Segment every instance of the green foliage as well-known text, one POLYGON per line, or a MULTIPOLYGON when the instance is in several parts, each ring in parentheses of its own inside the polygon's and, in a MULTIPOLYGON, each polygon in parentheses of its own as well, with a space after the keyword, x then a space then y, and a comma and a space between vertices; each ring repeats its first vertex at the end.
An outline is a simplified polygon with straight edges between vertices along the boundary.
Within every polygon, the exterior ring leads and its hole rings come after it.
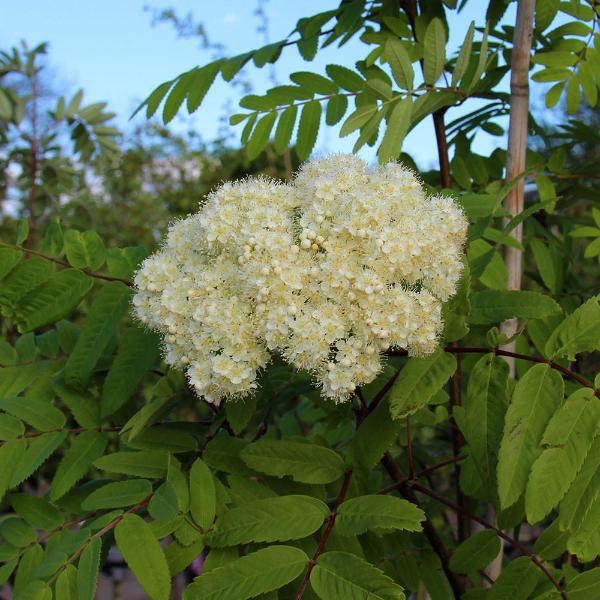
POLYGON ((358 535, 364 533, 368 530, 398 530, 421 531, 421 522, 425 517, 423 511, 406 500, 389 496, 377 495, 365 495, 345 501, 339 508, 335 524, 336 532, 343 536, 358 535))
POLYGON ((501 547, 500 539, 494 531, 487 529, 474 534, 459 546, 452 555, 449 565, 452 570, 458 573, 471 573, 485 567, 494 560, 500 551, 501 547))
POLYGON ((58 466, 51 485, 50 497, 54 502, 63 496, 80 480, 86 475, 91 468, 95 460, 99 458, 104 454, 108 441, 108 435, 94 431, 85 431, 75 438, 70 448, 68 448, 58 466))
MULTIPOLYGON (((328 600, 430 598, 591 599, 599 585, 600 527, 600 374, 600 301, 596 258, 600 256, 600 210, 595 189, 598 135, 584 116, 553 119, 556 130, 532 107, 529 126, 539 137, 526 154, 527 199, 523 212, 510 216, 502 202, 518 181, 505 181, 506 151, 478 154, 472 141, 482 134, 502 136, 511 101, 502 82, 510 79, 513 26, 506 2, 494 0, 459 34, 459 48, 449 46, 449 26, 462 26, 452 13, 465 2, 399 3, 355 0, 299 21, 290 36, 250 52, 195 67, 157 88, 142 105, 148 116, 159 113, 167 124, 183 109, 197 111, 216 80, 232 81, 242 69, 270 65, 292 49, 309 63, 322 49, 354 41, 364 51, 356 65, 347 65, 341 52, 319 72, 307 68, 291 74, 287 83, 244 95, 230 123, 243 126, 241 150, 218 146, 212 154, 192 135, 176 136, 158 125, 136 131, 128 148, 119 149, 105 104, 83 105, 81 93, 53 101, 36 115, 73 142, 49 134, 36 137, 38 166, 32 171, 32 139, 20 133, 31 128, 31 85, 42 75, 43 46, 0 53, 0 143, 3 171, 18 167, 18 181, 0 179, 0 189, 17 203, 16 215, 4 215, 0 260, 0 501, 0 582, 17 598, 93 599, 99 572, 114 544, 149 598, 168 599, 173 576, 189 581, 183 597, 213 600, 313 598, 328 600), (441 168, 419 174, 431 193, 453 195, 470 221, 459 292, 442 309, 445 328, 437 353, 410 358, 399 348, 391 349, 381 373, 343 405, 326 402, 310 384, 310 373, 292 371, 277 359, 260 374, 255 396, 213 407, 194 395, 182 374, 161 360, 159 338, 131 318, 132 275, 170 219, 189 212, 215 183, 255 172, 290 177, 292 168, 315 150, 323 123, 352 138, 355 152, 369 146, 380 162, 397 161, 417 168, 401 146, 416 125, 434 115, 441 168), (522 289, 512 289, 503 255, 508 247, 523 255, 522 289), (166 165, 198 165, 200 177, 165 176, 166 165), (488 581, 482 570, 501 561, 502 569, 495 582, 488 581), (103 193, 93 193, 83 174, 98 175, 103 193), (498 329, 506 318, 518 325, 511 339, 498 329)), ((572 114, 582 102, 595 107, 600 79, 598 12, 587 2, 536 2, 530 81, 552 107, 562 100, 572 114)))
POLYGON ((563 403, 564 383, 559 374, 547 365, 537 365, 529 370, 516 386, 505 418, 504 431, 500 447, 498 461, 498 489, 501 507, 507 508, 516 502, 524 491, 529 480, 531 467, 542 453, 542 440, 546 427, 553 415, 563 403))
POLYGON ((115 539, 118 547, 131 570, 148 596, 153 600, 167 600, 169 596, 170 584, 170 575, 165 556, 157 540, 149 526, 142 518, 134 514, 127 514, 118 524, 115 529, 115 539))
POLYGON ((206 463, 199 458, 193 464, 190 470, 190 474, 189 507, 191 515, 197 525, 206 530, 210 527, 214 520, 216 508, 216 493, 215 486, 212 474, 206 463))
POLYGON ((212 532, 207 536, 206 540, 211 546, 220 547, 238 545, 254 541, 263 542, 285 541, 304 538, 315 532, 322 524, 329 511, 326 505, 322 501, 308 496, 290 495, 279 497, 256 500, 239 507, 230 509, 221 516, 212 532))
POLYGON ((336 598, 346 598, 350 600, 356 600, 367 597, 379 600, 404 600, 405 596, 402 588, 380 570, 353 554, 344 552, 330 551, 320 556, 311 575, 311 585, 320 599, 336 598))
POLYGON ((249 553, 245 556, 203 573, 187 589, 184 597, 188 600, 200 599, 213 600, 236 597, 244 600, 273 591, 295 580, 305 568, 308 558, 302 550, 294 547, 275 545, 249 553))
POLYGON ((401 371, 390 392, 390 409, 392 417, 396 419, 412 414, 426 405, 441 389, 456 369, 456 361, 452 355, 442 352, 438 352, 430 357, 410 360, 401 371))
POLYGON ((105 285, 96 297, 91 307, 84 326, 66 363, 64 373, 66 383, 73 388, 83 388, 89 381, 104 349, 116 332, 120 319, 128 311, 129 291, 124 285, 118 282, 110 282, 105 285))
POLYGON ((319 484, 330 483, 336 480, 341 476, 343 469, 343 462, 337 454, 329 449, 317 445, 290 441, 265 441, 256 442, 245 447, 241 453, 242 460, 254 470, 278 477, 289 476, 296 481, 306 483, 319 484))

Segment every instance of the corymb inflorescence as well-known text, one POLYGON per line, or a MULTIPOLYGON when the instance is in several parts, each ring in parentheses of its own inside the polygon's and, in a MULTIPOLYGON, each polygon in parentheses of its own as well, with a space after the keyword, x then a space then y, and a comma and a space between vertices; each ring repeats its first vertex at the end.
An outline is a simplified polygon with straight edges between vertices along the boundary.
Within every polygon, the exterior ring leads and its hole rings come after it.
POLYGON ((461 270, 467 223, 462 211, 449 196, 427 196, 414 173, 395 162, 370 169, 358 156, 336 155, 306 162, 292 183, 282 183, 264 178, 252 178, 225 184, 211 194, 198 212, 172 225, 163 248, 145 261, 136 276, 135 312, 142 322, 163 334, 165 362, 185 370, 197 393, 212 403, 243 396, 257 388, 257 374, 277 353, 295 367, 311 371, 326 397, 339 401, 347 399, 356 386, 371 382, 381 369, 381 353, 392 347, 407 349, 410 355, 427 355, 435 350, 442 327, 441 304, 454 294, 461 270))

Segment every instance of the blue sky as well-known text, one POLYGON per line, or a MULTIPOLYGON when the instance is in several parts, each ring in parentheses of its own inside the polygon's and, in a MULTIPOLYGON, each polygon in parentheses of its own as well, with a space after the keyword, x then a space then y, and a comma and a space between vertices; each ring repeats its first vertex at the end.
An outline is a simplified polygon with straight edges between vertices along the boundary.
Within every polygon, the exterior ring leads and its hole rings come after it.
MULTIPOLYGON (((80 0, 24 0, 9 3, 4 0, 3 17, 0 21, 0 40, 2 48, 24 39, 33 44, 46 40, 50 43, 49 58, 58 79, 58 86, 73 91, 82 86, 88 101, 106 100, 117 115, 118 126, 129 127, 128 118, 135 107, 156 85, 193 66, 209 62, 212 52, 200 49, 197 40, 179 39, 171 26, 166 24, 151 25, 151 14, 143 8, 165 8, 169 5, 158 0, 103 0, 99 2, 84 2, 80 0)), ((181 15, 192 11, 196 19, 203 22, 211 39, 225 45, 227 54, 234 55, 264 44, 263 34, 256 31, 260 20, 253 14, 257 3, 253 0, 222 0, 218 2, 203 0, 175 0, 172 4, 181 15)), ((194 127, 207 142, 217 134, 220 117, 230 112, 240 94, 238 89, 218 80, 199 110, 192 116, 183 113, 174 121, 173 127, 194 127)), ((269 0, 264 7, 268 13, 271 41, 279 39, 292 30, 298 18, 335 7, 337 0, 306 0, 292 3, 287 0, 269 0)), ((288 49, 275 67, 279 83, 287 83, 286 74, 298 70, 323 70, 325 64, 334 62, 350 66, 365 53, 358 43, 350 43, 340 49, 331 46, 313 63, 305 63, 295 49, 288 49)), ((411 133, 405 143, 405 150, 412 154, 422 168, 435 164, 435 142, 430 120, 426 120, 411 133)), ((471 19, 482 22, 483 3, 476 1, 452 22, 450 28, 450 47, 455 48, 461 43, 471 19)), ((355 138, 339 140, 335 131, 322 127, 317 144, 317 151, 350 151, 355 138)), ((259 70, 249 67, 248 76, 257 94, 269 86, 268 69, 259 70)), ((500 138, 481 137, 476 145, 482 154, 492 151, 500 138)), ((364 156, 371 159, 373 151, 366 148, 364 156)))

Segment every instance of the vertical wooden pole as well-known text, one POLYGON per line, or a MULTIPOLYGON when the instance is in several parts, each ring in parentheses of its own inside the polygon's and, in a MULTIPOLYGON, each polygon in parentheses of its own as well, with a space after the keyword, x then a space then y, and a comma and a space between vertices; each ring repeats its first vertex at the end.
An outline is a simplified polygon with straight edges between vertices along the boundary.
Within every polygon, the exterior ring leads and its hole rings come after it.
MULTIPOLYGON (((512 51, 510 87, 510 110, 507 155, 506 182, 513 181, 525 171, 528 130, 529 102, 529 70, 535 6, 535 0, 518 0, 512 51)), ((517 290, 521 289, 522 269, 522 253, 516 248, 506 246, 505 257, 508 274, 507 286, 509 290, 517 290)), ((520 213, 524 210, 524 179, 522 178, 511 189, 505 200, 505 207, 512 217, 520 213)), ((504 548, 502 543, 499 554, 486 570, 489 577, 493 580, 497 579, 502 570, 504 548)), ((517 319, 512 319, 501 324, 501 331, 510 338, 517 331, 517 319)), ((522 240, 522 225, 520 224, 512 231, 512 236, 521 243, 522 240)), ((508 358, 511 376, 515 376, 515 358, 508 358)), ((515 342, 511 342, 503 348, 510 351, 515 351, 515 342)), ((488 518, 495 521, 495 514, 489 514, 488 518)))
MULTIPOLYGON (((510 87, 510 110, 506 175, 507 182, 512 181, 524 173, 527 145, 529 104, 529 75, 530 55, 533 30, 533 18, 535 7, 535 0, 518 0, 512 52, 510 87)), ((516 248, 508 246, 505 253, 505 259, 508 272, 508 290, 517 290, 521 289, 522 263, 522 253, 516 248)), ((522 178, 511 190, 505 200, 505 207, 512 217, 524 210, 524 182, 522 178)), ((504 322, 501 330, 509 337, 516 333, 517 323, 515 319, 504 322)), ((521 243, 522 240, 522 227, 520 223, 512 232, 512 236, 521 243)), ((514 359, 510 362, 512 374, 514 375, 514 359)), ((514 344, 510 344, 507 349, 514 350, 514 344)))

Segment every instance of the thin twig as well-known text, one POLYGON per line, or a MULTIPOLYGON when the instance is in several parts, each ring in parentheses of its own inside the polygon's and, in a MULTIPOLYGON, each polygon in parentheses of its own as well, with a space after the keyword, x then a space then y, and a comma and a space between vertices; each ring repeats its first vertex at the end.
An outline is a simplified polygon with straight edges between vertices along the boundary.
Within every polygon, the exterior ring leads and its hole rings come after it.
POLYGON ((524 555, 528 557, 548 579, 558 591, 563 599, 567 600, 567 596, 562 589, 560 582, 547 570, 542 561, 523 544, 513 538, 497 527, 478 516, 471 513, 455 503, 439 495, 432 490, 417 483, 413 483, 410 487, 415 490, 447 506, 458 513, 462 513, 469 519, 480 524, 487 529, 495 531, 497 535, 517 549, 524 555))
POLYGON ((466 458, 465 456, 460 456, 456 457, 453 457, 439 463, 418 471, 412 478, 398 482, 396 482, 378 491, 377 494, 381 495, 386 494, 417 481, 417 480, 430 474, 442 468, 453 464, 466 458))
POLYGON ((343 482, 339 493, 337 497, 334 509, 327 519, 327 523, 323 532, 316 550, 309 561, 307 569, 303 578, 299 589, 296 595, 296 600, 301 600, 305 592, 309 582, 310 576, 318 558, 324 552, 325 547, 335 523, 338 508, 344 501, 347 494, 352 474, 352 470, 347 470, 344 474, 343 482))
MULTIPOLYGON (((596 389, 593 383, 575 372, 549 359, 538 356, 532 356, 505 350, 501 348, 471 347, 454 347, 448 346, 442 349, 446 352, 455 354, 462 353, 469 353, 484 354, 491 353, 499 356, 510 357, 540 364, 546 364, 552 368, 560 372, 566 377, 577 382, 583 386, 594 390, 596 397, 600 398, 600 390, 596 389)), ((407 350, 397 349, 392 350, 388 350, 385 354, 389 356, 408 356, 407 350)))
MULTIPOLYGON (((450 585, 456 598, 460 598, 464 590, 456 574, 451 571, 449 567, 449 553, 446 547, 437 533, 430 520, 427 517, 423 524, 423 532, 433 549, 440 559, 442 567, 450 585)), ((406 478, 390 454, 386 452, 381 461, 382 464, 394 482, 406 481, 406 478)), ((415 505, 420 506, 419 500, 413 490, 407 485, 397 489, 404 498, 415 505)))
POLYGON ((414 477, 413 449, 412 438, 411 424, 410 419, 410 414, 406 418, 406 426, 407 448, 408 474, 408 478, 412 480, 414 477))
MULTIPOLYGON (((0 242, 0 246, 22 251, 30 255, 36 256, 53 263, 66 267, 71 267, 71 265, 66 261, 61 260, 31 249, 2 242, 0 242)), ((108 281, 117 281, 133 288, 134 284, 130 280, 123 278, 115 277, 87 270, 82 270, 83 273, 91 277, 108 281)))
POLYGON ((150 502, 152 495, 151 494, 125 512, 117 516, 101 529, 86 540, 61 566, 61 567, 50 580, 49 583, 53 582, 68 565, 74 563, 79 558, 93 538, 100 538, 113 529, 129 514, 135 514, 150 502))

